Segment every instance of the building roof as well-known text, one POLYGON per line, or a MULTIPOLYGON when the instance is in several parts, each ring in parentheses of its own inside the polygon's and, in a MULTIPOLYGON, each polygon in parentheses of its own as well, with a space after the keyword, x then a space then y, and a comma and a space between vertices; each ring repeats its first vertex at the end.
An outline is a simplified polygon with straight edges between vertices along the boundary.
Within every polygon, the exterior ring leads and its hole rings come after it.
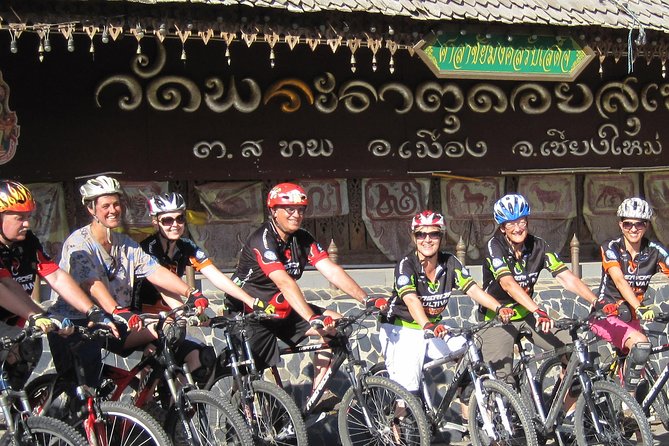
POLYGON ((509 24, 545 25, 556 26, 598 26, 610 28, 638 28, 639 24, 645 28, 669 33, 669 1, 663 0, 466 0, 268 0, 125 0, 130 2, 157 5, 187 3, 226 6, 244 6, 280 9, 295 13, 326 12, 362 12, 389 16, 406 17, 417 20, 457 21, 468 20, 509 24))

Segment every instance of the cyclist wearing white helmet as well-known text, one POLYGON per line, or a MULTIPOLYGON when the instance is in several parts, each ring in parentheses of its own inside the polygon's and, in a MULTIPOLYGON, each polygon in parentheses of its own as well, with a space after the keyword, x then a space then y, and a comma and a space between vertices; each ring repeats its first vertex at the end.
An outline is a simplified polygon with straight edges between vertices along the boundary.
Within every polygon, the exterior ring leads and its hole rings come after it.
MULTIPOLYGON (((144 252, 138 243, 125 234, 116 231, 123 223, 122 189, 117 179, 106 176, 98 176, 87 181, 80 189, 82 201, 92 218, 92 222, 72 233, 63 244, 60 267, 69 272, 82 289, 106 312, 113 315, 115 320, 122 323, 120 340, 111 339, 106 341, 105 347, 116 353, 148 344, 156 338, 156 334, 143 327, 135 309, 131 308, 135 276, 144 278, 171 294, 164 299, 172 309, 184 304, 179 296, 187 296, 189 304, 194 305, 201 313, 209 304, 201 292, 191 288, 172 272, 158 264, 156 260, 144 252)), ((97 384, 101 363, 100 349, 97 343, 88 340, 85 365, 86 380, 89 385, 97 384)), ((71 339, 57 340, 53 336, 50 340, 55 358, 60 357, 56 364, 59 369, 71 366, 73 362, 69 359, 71 339)), ((57 296, 51 310, 80 324, 85 324, 85 315, 57 296)), ((200 366, 198 356, 194 353, 186 358, 191 370, 195 370, 200 366)))
MULTIPOLYGON (((273 187, 268 193, 267 206, 270 218, 248 237, 241 250, 236 271, 233 275, 233 281, 257 299, 252 308, 271 307, 279 319, 267 321, 251 322, 250 340, 256 365, 261 369, 276 365, 280 360, 278 338, 290 345, 295 345, 309 336, 323 336, 334 326, 334 319, 340 316, 337 312, 321 308, 307 302, 297 282, 308 262, 339 289, 362 303, 383 307, 386 303, 385 299, 368 298, 367 293, 338 265, 328 258, 328 254, 307 230, 301 228, 308 202, 307 195, 302 187, 293 183, 281 183, 273 187)), ((331 355, 320 353, 314 356, 314 372, 313 387, 317 386, 327 370, 331 355)), ((318 405, 318 410, 330 409, 338 398, 328 388, 318 405)), ((236 299, 229 299, 230 307, 239 311, 251 311, 251 305, 243 305, 236 299)))
POLYGON ((645 237, 653 212, 648 202, 640 198, 627 198, 622 202, 617 211, 622 236, 607 241, 601 246, 602 264, 602 279, 599 291, 599 297, 595 306, 609 315, 605 320, 593 321, 592 330, 598 336, 610 342, 618 348, 625 352, 629 351, 623 374, 624 384, 627 390, 634 391, 640 380, 640 376, 650 353, 651 346, 640 324, 641 320, 652 320, 657 310, 654 305, 644 304, 644 298, 652 276, 660 271, 669 277, 669 254, 666 248, 656 241, 651 241, 645 237))
MULTIPOLYGON (((521 330, 531 330, 533 343, 544 350, 559 347, 572 342, 568 333, 564 331, 554 332, 553 321, 544 309, 533 300, 534 288, 541 270, 545 268, 553 275, 564 288, 584 298, 594 304, 596 297, 587 285, 571 272, 544 240, 529 233, 528 229, 529 225, 530 205, 521 194, 508 194, 499 199, 494 205, 494 220, 500 227, 487 243, 486 257, 483 272, 484 289, 505 306, 513 309, 515 313, 511 323, 505 326, 490 328, 482 332, 482 353, 485 360, 490 361, 501 379, 513 384, 512 367, 514 342, 521 330)), ((482 307, 480 313, 483 318, 490 318, 495 315, 482 307)))
POLYGON ((453 291, 460 290, 495 314, 500 310, 499 317, 507 323, 514 310, 502 307, 496 299, 483 291, 471 277, 468 271, 453 254, 440 250, 445 226, 444 216, 430 210, 424 210, 412 218, 411 229, 413 244, 411 251, 396 264, 394 275, 394 288, 385 322, 381 324, 379 340, 390 377, 411 392, 417 392, 421 381, 423 363, 426 357, 436 359, 449 355, 463 348, 465 341, 462 337, 451 337, 446 326, 439 323, 453 291))
MULTIPOLYGON (((206 277, 214 286, 244 302, 248 306, 258 308, 256 300, 239 287, 227 276, 218 269, 204 251, 191 239, 184 236, 186 228, 186 203, 182 195, 178 193, 168 193, 154 196, 149 199, 149 210, 156 232, 142 241, 140 245, 144 251, 156 259, 160 264, 181 277, 185 274, 186 267, 191 266, 206 277)), ((139 300, 138 305, 155 305, 159 310, 162 303, 163 294, 149 281, 141 277, 136 284, 136 296, 139 300)), ((197 345, 203 367, 192 373, 197 382, 205 381, 208 376, 208 369, 212 366, 215 359, 215 354, 210 346, 197 345)), ((261 308, 271 312, 271 308, 261 308)))

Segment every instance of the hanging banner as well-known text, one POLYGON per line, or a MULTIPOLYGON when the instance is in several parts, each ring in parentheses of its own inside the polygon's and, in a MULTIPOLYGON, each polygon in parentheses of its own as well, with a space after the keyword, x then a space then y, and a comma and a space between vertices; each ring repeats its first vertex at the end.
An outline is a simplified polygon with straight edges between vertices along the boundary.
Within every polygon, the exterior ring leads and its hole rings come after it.
POLYGON ((232 182, 228 183, 213 182, 194 187, 201 203, 208 212, 208 222, 243 223, 258 225, 262 222, 265 211, 265 202, 262 196, 262 182, 232 182))
POLYGON ((168 182, 156 182, 150 181, 140 182, 120 181, 127 201, 127 206, 125 212, 125 218, 128 228, 128 235, 139 242, 154 232, 151 216, 149 214, 148 200, 153 196, 166 193, 168 190, 168 182))
POLYGON ((0 165, 4 164, 12 160, 17 151, 18 141, 20 134, 20 129, 16 112, 10 110, 9 106, 10 88, 3 78, 2 72, 0 70, 0 165))
POLYGON ((207 211, 206 218, 195 219, 189 217, 189 227, 190 235, 197 244, 206 251, 214 263, 220 268, 235 267, 239 250, 252 231, 256 229, 263 221, 265 206, 265 202, 262 196, 262 182, 238 182, 226 183, 216 182, 196 186, 195 189, 202 204, 207 211))
POLYGON ((584 185, 584 197, 583 214, 587 225, 596 243, 600 245, 607 240, 619 236, 621 232, 618 223, 619 219, 615 216, 621 201, 629 197, 638 196, 639 187, 637 174, 591 174, 585 176, 584 185))
POLYGON ((666 246, 669 242, 669 171, 664 172, 648 173, 644 175, 644 189, 646 193, 646 197, 653 208, 655 215, 652 221, 652 226, 656 237, 666 246))
POLYGON ((46 253, 51 256, 54 260, 59 261, 63 242, 69 235, 69 230, 66 218, 65 195, 63 187, 61 183, 33 183, 26 185, 32 194, 37 206, 31 220, 31 229, 41 242, 46 253))
POLYGON ((449 238, 456 244, 461 237, 465 244, 467 256, 472 259, 480 259, 483 246, 493 234, 496 227, 493 218, 493 203, 504 194, 504 177, 495 178, 482 178, 480 182, 476 182, 453 179, 442 179, 440 184, 441 194, 441 203, 442 211, 446 219, 446 231, 449 238))
POLYGON ((341 216, 349 214, 349 209, 347 183, 346 179, 326 179, 322 180, 304 180, 299 183, 305 190, 307 194, 309 202, 305 216, 307 218, 324 218, 341 216))
POLYGON ((430 179, 412 179, 391 181, 374 179, 362 179, 362 215, 368 234, 374 241, 379 250, 387 256, 392 261, 398 260, 410 250, 412 245, 410 237, 410 223, 413 216, 426 208, 428 200, 430 179))
POLYGON ((575 184, 575 175, 530 175, 519 177, 518 192, 527 198, 531 207, 530 232, 546 240, 555 252, 560 252, 569 238, 572 228, 572 223, 577 214, 575 184))

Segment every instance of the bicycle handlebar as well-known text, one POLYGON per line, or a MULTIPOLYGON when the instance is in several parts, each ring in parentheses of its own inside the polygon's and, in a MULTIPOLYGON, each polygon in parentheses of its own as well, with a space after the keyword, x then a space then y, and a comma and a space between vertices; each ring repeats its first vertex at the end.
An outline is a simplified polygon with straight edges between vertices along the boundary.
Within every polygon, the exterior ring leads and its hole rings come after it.
POLYGON ((39 328, 35 327, 27 327, 22 329, 20 333, 13 337, 7 336, 0 337, 0 349, 5 350, 9 350, 15 345, 27 339, 36 339, 42 337, 43 333, 39 328))

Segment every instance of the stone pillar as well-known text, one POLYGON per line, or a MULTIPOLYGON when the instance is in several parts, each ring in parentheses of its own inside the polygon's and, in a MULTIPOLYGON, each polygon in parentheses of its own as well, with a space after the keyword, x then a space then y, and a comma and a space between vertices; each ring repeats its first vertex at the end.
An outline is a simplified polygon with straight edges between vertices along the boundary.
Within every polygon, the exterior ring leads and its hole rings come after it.
POLYGON ((465 266, 466 260, 466 246, 462 237, 461 235, 456 245, 456 256, 463 266, 465 266))
POLYGON ((197 288, 195 284, 195 272, 193 267, 191 266, 187 266, 185 271, 186 279, 186 283, 190 286, 188 287, 197 288))
MULTIPOLYGON (((330 260, 334 262, 336 264, 338 264, 338 249, 334 241, 334 239, 331 239, 331 241, 327 249, 328 255, 330 260)), ((336 290, 337 288, 334 284, 330 283, 330 288, 336 290)))
POLYGON ((580 250, 580 243, 575 233, 570 243, 571 263, 571 267, 572 271, 577 277, 581 278, 581 269, 579 256, 580 250))

